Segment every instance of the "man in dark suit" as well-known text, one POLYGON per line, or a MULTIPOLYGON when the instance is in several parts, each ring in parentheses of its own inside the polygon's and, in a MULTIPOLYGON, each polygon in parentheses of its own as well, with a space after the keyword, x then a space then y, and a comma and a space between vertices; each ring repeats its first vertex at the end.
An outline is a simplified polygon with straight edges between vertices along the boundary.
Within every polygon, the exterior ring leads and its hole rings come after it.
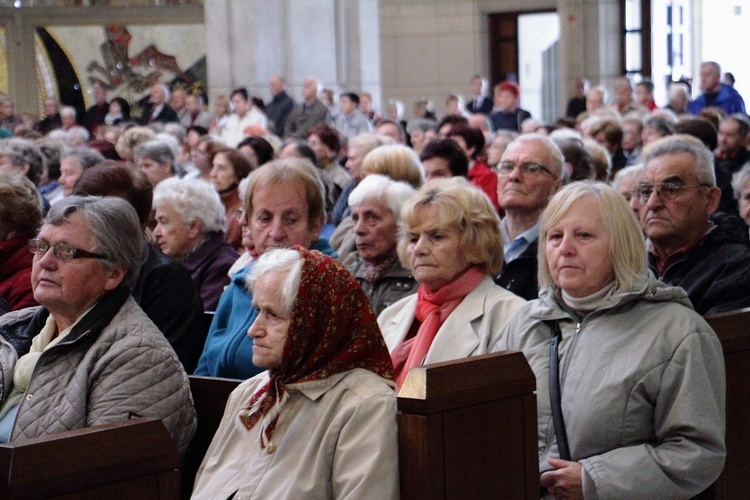
POLYGON ((492 112, 493 106, 493 101, 486 95, 487 83, 480 75, 474 75, 471 80, 471 84, 473 93, 474 94, 471 101, 467 102, 466 107, 467 111, 472 114, 480 114, 488 115, 492 112))
POLYGON ((172 122, 179 122, 177 114, 167 103, 170 99, 170 92, 168 87, 164 84, 160 83, 155 83, 152 87, 148 103, 144 107, 140 122, 141 125, 146 125, 153 122, 167 123, 172 122))
POLYGON ((270 122, 272 123, 271 127, 273 132, 281 138, 284 134, 284 129, 287 118, 295 106, 295 101, 285 92, 285 81, 281 76, 275 75, 270 79, 269 88, 273 97, 266 105, 265 112, 270 122))

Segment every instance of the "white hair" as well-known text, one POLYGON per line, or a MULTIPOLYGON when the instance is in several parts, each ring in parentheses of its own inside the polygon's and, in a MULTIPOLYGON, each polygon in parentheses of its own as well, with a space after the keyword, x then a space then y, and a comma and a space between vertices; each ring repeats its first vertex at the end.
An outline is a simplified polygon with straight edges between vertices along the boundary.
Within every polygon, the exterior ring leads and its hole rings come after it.
POLYGON ((259 257, 252 267, 246 279, 246 286, 253 294, 255 283, 266 273, 270 271, 286 271, 287 273, 281 287, 281 293, 283 302, 282 306, 284 311, 287 315, 291 315, 294 302, 298 293, 299 287, 301 280, 302 261, 302 256, 298 250, 281 248, 268 251, 259 257))
POLYGON ((349 206, 353 209, 364 201, 375 201, 380 203, 392 212, 396 220, 400 222, 401 218, 401 206, 417 192, 412 186, 404 182, 395 181, 385 176, 377 174, 372 174, 365 177, 350 194, 348 200, 349 206))
POLYGON ((224 231, 226 227, 225 208, 218 193, 212 185, 197 179, 188 179, 170 178, 162 181, 154 188, 153 197, 153 204, 154 208, 164 204, 169 204, 172 208, 185 223, 189 224, 196 220, 201 221, 201 230, 204 235, 213 232, 224 231))

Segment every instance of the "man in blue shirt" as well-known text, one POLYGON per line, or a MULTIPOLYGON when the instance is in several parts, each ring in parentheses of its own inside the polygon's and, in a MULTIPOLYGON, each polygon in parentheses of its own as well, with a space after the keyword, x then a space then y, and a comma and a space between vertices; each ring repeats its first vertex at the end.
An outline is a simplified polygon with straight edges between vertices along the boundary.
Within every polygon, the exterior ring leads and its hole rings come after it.
POLYGON ((700 71, 701 80, 700 87, 704 92, 689 104, 688 111, 693 114, 698 114, 703 108, 710 107, 720 108, 727 114, 741 113, 746 114, 744 101, 740 94, 733 88, 721 82, 721 69, 718 63, 710 61, 701 64, 700 71))

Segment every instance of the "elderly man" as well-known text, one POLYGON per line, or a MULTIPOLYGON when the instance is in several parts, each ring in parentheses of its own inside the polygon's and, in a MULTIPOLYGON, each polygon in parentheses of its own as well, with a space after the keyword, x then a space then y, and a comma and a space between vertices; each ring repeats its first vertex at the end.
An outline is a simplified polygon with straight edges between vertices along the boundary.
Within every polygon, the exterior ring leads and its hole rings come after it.
POLYGON ((161 419, 180 450, 185 451, 196 428, 196 420, 187 377, 174 351, 162 334, 130 295, 146 248, 136 212, 127 202, 118 198, 79 197, 74 195, 58 203, 50 212, 36 238, 29 241, 28 248, 34 255, 31 279, 34 297, 42 306, 7 314, 0 319, 0 359, 4 390, 2 394, 0 420, 0 442, 32 438, 84 427, 122 421, 136 415, 161 419))
POLYGON ((504 240, 504 255, 505 265, 494 282, 510 291, 528 300, 532 300, 538 296, 537 263, 537 248, 539 233, 539 219, 550 198, 562 184, 564 158, 558 147, 548 137, 538 134, 528 134, 519 137, 509 145, 495 169, 498 176, 498 199, 500 207, 506 212, 501 224, 501 228, 504 240))
POLYGON ((179 121, 177 114, 168 104, 171 96, 169 88, 165 84, 159 83, 155 83, 152 87, 149 99, 143 110, 140 122, 141 125, 146 125, 155 122, 166 123, 179 121))
POLYGON ((704 107, 718 107, 728 114, 739 113, 745 114, 746 112, 744 100, 738 92, 732 87, 721 82, 721 68, 719 64, 712 61, 701 63, 700 70, 700 88, 704 92, 688 105, 688 111, 693 114, 698 114, 704 107))
POLYGON ((274 75, 269 82, 269 88, 272 98, 266 105, 265 112, 268 118, 269 122, 270 131, 281 138, 284 134, 284 129, 286 121, 289 115, 295 107, 295 103, 291 96, 288 95, 285 89, 285 81, 280 75, 274 75))
POLYGON ((284 137, 306 138, 311 130, 315 125, 323 123, 328 124, 332 123, 332 119, 328 107, 318 99, 318 81, 313 78, 308 78, 303 81, 302 92, 303 102, 294 108, 288 117, 284 127, 284 137))
POLYGON ((717 208, 721 194, 716 185, 711 153, 698 141, 687 136, 673 136, 655 141, 648 149, 644 158, 644 168, 638 185, 634 188, 633 197, 639 204, 639 216, 642 227, 649 240, 649 266, 659 279, 668 284, 685 288, 696 311, 703 315, 750 306, 750 251, 741 240, 740 231, 724 218, 709 219, 717 208))
POLYGON ((203 99, 200 95, 192 94, 188 94, 185 99, 185 111, 180 120, 180 124, 186 129, 195 126, 199 126, 209 130, 211 121, 211 116, 205 109, 203 99))
POLYGON ((718 210, 738 215, 738 206, 731 186, 732 176, 741 169, 744 164, 750 160, 750 153, 747 149, 748 141, 750 134, 750 122, 745 114, 735 114, 723 118, 719 124, 718 139, 718 148, 714 154, 717 185, 723 192, 718 210))
MULTIPOLYGON (((325 215, 324 189, 315 167, 308 161, 295 158, 288 158, 267 163, 251 174, 249 178, 243 213, 240 217, 240 223, 249 228, 258 255, 272 249, 291 247, 297 245, 336 256, 326 239, 319 239, 325 215)), ((245 379, 260 373, 263 369, 252 365, 253 342, 246 333, 259 313, 252 306, 252 296, 248 290, 245 281, 253 266, 252 262, 233 276, 230 284, 221 296, 195 375, 245 379)))

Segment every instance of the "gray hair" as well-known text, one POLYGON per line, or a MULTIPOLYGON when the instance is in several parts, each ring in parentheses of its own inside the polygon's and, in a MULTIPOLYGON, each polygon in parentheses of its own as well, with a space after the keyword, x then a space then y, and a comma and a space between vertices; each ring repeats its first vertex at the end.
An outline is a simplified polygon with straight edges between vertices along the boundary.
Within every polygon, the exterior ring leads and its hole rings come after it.
POLYGON ((545 166, 557 173, 560 178, 562 178, 564 168, 564 157, 559 147, 548 137, 544 135, 536 133, 527 134, 521 135, 508 145, 505 155, 508 151, 508 150, 521 144, 533 142, 538 144, 544 148, 548 157, 553 163, 545 166))
POLYGON ((94 251, 107 256, 101 260, 106 269, 124 268, 125 274, 120 285, 130 290, 134 287, 141 265, 146 253, 146 245, 137 214, 131 204, 119 197, 69 196, 53 205, 44 221, 44 225, 61 226, 72 213, 79 213, 93 235, 94 251))
POLYGON ((137 146, 134 150, 133 154, 135 159, 142 158, 147 158, 161 164, 166 163, 171 166, 172 173, 174 173, 175 156, 171 147, 161 140, 151 140, 137 146))
POLYGON ((106 160, 104 156, 96 150, 86 147, 78 147, 80 148, 75 148, 65 151, 62 155, 60 161, 62 161, 68 158, 73 158, 77 163, 83 172, 84 171, 106 160))
POLYGON ((650 144, 643 150, 642 161, 646 167, 651 160, 664 155, 685 153, 689 155, 693 158, 695 166, 695 171, 698 178, 699 182, 708 184, 710 186, 716 186, 716 178, 714 169, 713 154, 698 140, 691 136, 680 134, 674 134, 674 135, 659 139, 650 144))
POLYGON ((287 249, 283 248, 270 250, 261 255, 255 263, 252 268, 246 279, 246 284, 251 293, 254 291, 254 287, 257 282, 266 272, 273 271, 286 271, 287 274, 281 286, 281 293, 283 302, 282 306, 284 311, 287 315, 291 315, 294 302, 298 293, 301 277, 303 259, 299 251, 292 249, 287 249))
POLYGON ((60 129, 56 129, 49 132, 46 136, 47 139, 54 140, 59 142, 65 146, 70 146, 70 137, 67 131, 60 129))
POLYGON ((353 209, 363 202, 368 201, 378 202, 390 210, 393 214, 397 222, 401 222, 401 206, 417 192, 412 186, 404 182, 397 182, 385 176, 377 174, 372 174, 365 177, 350 194, 348 200, 349 206, 353 209))
POLYGON ((733 174, 732 185, 734 196, 738 201, 740 199, 743 189, 750 184, 750 162, 746 162, 740 170, 733 174))
POLYGON ((436 130, 437 126, 437 122, 433 120, 422 118, 416 118, 408 121, 406 128, 406 132, 410 134, 417 129, 421 130, 425 132, 431 130, 436 130))
POLYGON ((70 128, 67 132, 70 139, 79 139, 81 143, 87 142, 90 138, 90 134, 88 130, 84 127, 80 126, 75 126, 70 128))
POLYGON ((197 179, 186 179, 170 178, 161 182, 154 188, 153 197, 153 204, 154 208, 164 204, 169 204, 178 215, 182 221, 188 224, 196 220, 201 221, 201 230, 203 234, 224 231, 226 227, 225 210, 218 193, 213 186, 197 179))
POLYGON ((639 163, 639 164, 628 166, 621 169, 617 171, 610 185, 616 190, 618 190, 619 184, 628 177, 641 174, 643 170, 643 164, 639 163))
POLYGON ((69 116, 76 117, 76 110, 74 107, 70 106, 63 106, 60 110, 60 112, 59 112, 61 116, 69 116))
POLYGON ((29 169, 26 176, 36 185, 38 185, 43 170, 44 158, 39 148, 33 142, 23 139, 12 138, 0 141, 0 155, 4 155, 8 157, 13 165, 20 167, 28 163, 29 169))
POLYGON ((186 132, 184 127, 181 124, 172 122, 174 123, 166 123, 164 126, 164 132, 156 135, 160 139, 164 139, 163 134, 170 138, 174 139, 179 142, 184 140, 186 136, 186 132))

